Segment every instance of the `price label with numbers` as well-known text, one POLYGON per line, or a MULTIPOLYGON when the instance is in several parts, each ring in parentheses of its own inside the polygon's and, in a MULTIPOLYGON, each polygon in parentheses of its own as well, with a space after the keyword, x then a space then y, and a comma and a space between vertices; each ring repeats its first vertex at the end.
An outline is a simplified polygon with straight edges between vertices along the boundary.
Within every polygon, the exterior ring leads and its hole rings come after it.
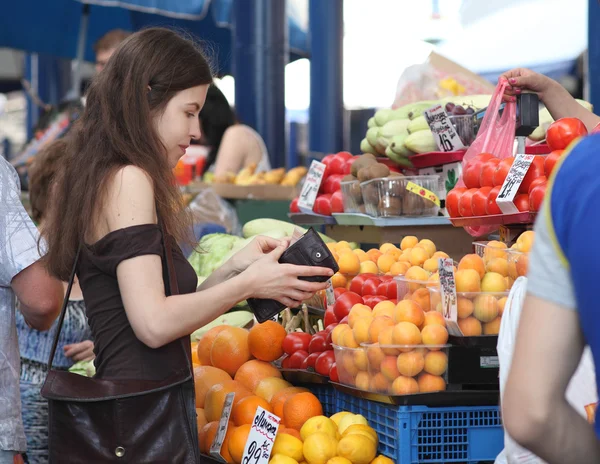
POLYGON ((439 197, 434 193, 412 182, 407 182, 406 190, 416 194, 424 198, 425 199, 430 201, 439 207, 440 203, 439 197))
POLYGON ((326 296, 327 306, 332 306, 335 302, 335 295, 334 290, 331 279, 330 279, 326 288, 326 296))
POLYGON ((220 453, 227 431, 229 420, 234 399, 236 393, 232 392, 226 395, 217 433, 211 445, 209 452, 212 457, 222 462, 227 462, 220 453))
POLYGON ((509 214, 520 213, 514 203, 514 199, 524 178, 534 159, 534 155, 528 155, 520 154, 516 156, 511 167, 496 199, 496 202, 501 211, 505 214, 509 214))
POLYGON ((245 447, 242 459, 242 464, 267 464, 270 458, 275 439, 281 419, 273 414, 258 406, 245 447))
POLYGON ((326 165, 315 160, 311 164, 309 169, 299 197, 298 206, 303 213, 312 213, 314 204, 322 181, 325 173, 326 165))
POLYGON ((440 291, 443 315, 446 323, 449 334, 456 336, 461 336, 463 335, 457 323, 458 315, 456 288, 454 272, 454 263, 452 259, 448 258, 438 258, 438 270, 440 282, 440 291))
POLYGON ((443 107, 439 104, 437 104, 425 111, 424 115, 429 126, 434 136, 437 145, 440 151, 449 152, 460 150, 465 148, 454 126, 449 119, 443 107))

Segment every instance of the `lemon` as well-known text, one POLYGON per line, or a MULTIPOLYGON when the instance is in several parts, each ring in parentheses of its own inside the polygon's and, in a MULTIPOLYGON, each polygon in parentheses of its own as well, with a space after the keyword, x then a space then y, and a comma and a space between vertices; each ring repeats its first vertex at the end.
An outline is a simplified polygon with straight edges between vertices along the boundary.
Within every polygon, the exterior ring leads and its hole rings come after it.
POLYGON ((331 419, 339 428, 339 424, 342 418, 346 417, 344 416, 354 415, 351 413, 346 411, 342 411, 337 413, 332 416, 331 415, 331 419))
POLYGON ((378 445, 378 438, 377 434, 374 429, 369 426, 362 424, 353 424, 346 428, 346 429, 342 435, 343 437, 354 434, 362 435, 366 436, 370 438, 375 442, 376 446, 378 445))
POLYGON ((287 456, 280 454, 276 454, 272 456, 271 457, 269 463, 272 464, 298 464, 298 461, 295 460, 287 456))
POLYGON ((386 456, 380 455, 374 459, 370 464, 394 464, 394 461, 386 456))
POLYGON ((342 418, 338 424, 338 428, 339 432, 343 435, 345 430, 351 425, 356 424, 360 424, 369 425, 366 419, 362 415, 358 415, 350 414, 352 415, 347 415, 342 418))
POLYGON ((345 458, 349 460, 354 464, 370 464, 375 457, 376 456, 377 448, 372 438, 362 435, 352 434, 344 437, 339 441, 337 449, 337 455, 345 458))
POLYGON ((272 451, 272 454, 278 454, 286 456, 291 458, 299 462, 303 460, 303 445, 302 441, 292 435, 281 433, 276 436, 272 451))
POLYGON ((345 458, 337 456, 328 460, 326 464, 353 464, 352 462, 345 458))
POLYGON ((303 450, 305 459, 308 464, 326 464, 328 460, 336 456, 338 444, 337 440, 326 433, 322 432, 317 432, 307 437, 307 438, 304 442, 303 450))
POLYGON ((322 432, 326 433, 336 439, 338 428, 334 421, 324 416, 316 416, 307 420, 302 427, 300 433, 302 440, 305 441, 307 437, 313 434, 318 432, 322 432))

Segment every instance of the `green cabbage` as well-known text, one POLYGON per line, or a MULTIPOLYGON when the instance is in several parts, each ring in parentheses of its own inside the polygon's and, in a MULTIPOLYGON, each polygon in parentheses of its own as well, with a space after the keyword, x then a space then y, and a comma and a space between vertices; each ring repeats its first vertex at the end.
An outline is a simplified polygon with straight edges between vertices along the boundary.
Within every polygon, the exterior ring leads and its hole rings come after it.
POLYGON ((197 246, 188 259, 190 263, 199 277, 207 277, 211 274, 244 245, 245 240, 239 237, 222 233, 204 235, 197 246))

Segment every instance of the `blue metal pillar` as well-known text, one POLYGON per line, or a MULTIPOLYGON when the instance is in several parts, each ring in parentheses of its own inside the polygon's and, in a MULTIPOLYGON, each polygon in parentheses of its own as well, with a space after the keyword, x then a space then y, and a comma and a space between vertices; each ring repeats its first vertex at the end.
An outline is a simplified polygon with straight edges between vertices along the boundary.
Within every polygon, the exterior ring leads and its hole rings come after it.
POLYGON ((344 149, 344 118, 343 95, 343 0, 310 0, 309 7, 311 65, 310 70, 309 146, 310 152, 334 153, 344 149))
POLYGON ((286 7, 287 2, 280 0, 233 0, 233 32, 234 54, 233 72, 235 79, 235 90, 236 112, 241 122, 255 128, 264 139, 273 168, 285 166, 285 157, 287 152, 286 137, 285 92, 285 67, 289 60, 288 23, 286 7))
POLYGON ((588 66, 587 81, 587 85, 589 93, 589 100, 594 106, 596 114, 599 114, 600 108, 600 31, 599 27, 600 21, 600 5, 597 0, 589 0, 588 13, 588 53, 587 62, 588 66))

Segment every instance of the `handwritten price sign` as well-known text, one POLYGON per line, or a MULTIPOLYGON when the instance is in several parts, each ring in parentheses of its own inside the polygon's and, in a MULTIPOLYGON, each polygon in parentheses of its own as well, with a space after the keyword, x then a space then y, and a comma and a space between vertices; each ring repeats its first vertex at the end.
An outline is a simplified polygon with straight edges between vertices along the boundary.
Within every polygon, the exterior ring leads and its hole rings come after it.
POLYGON ((235 395, 235 393, 231 392, 226 395, 218 430, 209 451, 212 457, 222 462, 228 462, 221 456, 220 452, 227 430, 232 407, 235 395))
POLYGON ((452 259, 448 258, 438 258, 438 270, 440 281, 441 296, 443 316, 445 318, 448 331, 451 335, 459 336, 463 335, 457 323, 458 316, 456 288, 454 272, 454 263, 452 259))
POLYGON ((441 105, 437 104, 424 112, 424 115, 429 126, 434 136, 437 145, 440 151, 447 152, 456 151, 465 148, 454 126, 450 121, 444 109, 441 105))
POLYGON ((242 464, 267 464, 270 458, 275 439, 281 419, 258 406, 244 451, 242 459, 242 464))
POLYGON ((505 214, 512 214, 520 212, 514 204, 514 199, 524 178, 534 159, 534 155, 528 155, 520 154, 516 156, 512 165, 497 197, 496 202, 501 211, 505 214))
POLYGON ((309 169, 299 197, 298 206, 303 213, 312 213, 314 204, 324 175, 325 173, 326 165, 315 160, 311 164, 309 169))

